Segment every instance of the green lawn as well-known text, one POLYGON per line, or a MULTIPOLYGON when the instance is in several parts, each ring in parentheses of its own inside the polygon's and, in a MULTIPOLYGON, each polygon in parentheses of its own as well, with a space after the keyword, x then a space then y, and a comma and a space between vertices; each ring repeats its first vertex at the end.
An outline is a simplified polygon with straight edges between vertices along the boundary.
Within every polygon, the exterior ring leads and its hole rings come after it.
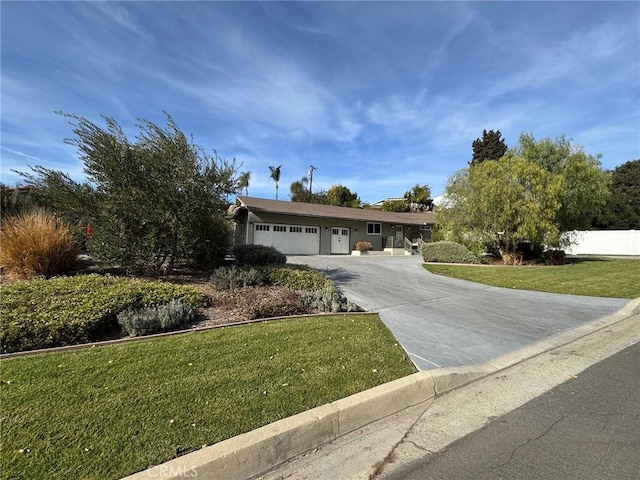
POLYGON ((558 267, 530 266, 515 267, 489 266, 469 266, 424 264, 424 268, 431 272, 470 281, 507 288, 602 297, 629 298, 640 297, 640 260, 571 259, 571 265, 558 267))
POLYGON ((183 454, 289 416, 415 372, 405 353, 376 315, 334 315, 233 327, 76 351, 2 360, 0 398, 2 409, 1 469, 3 478, 75 478, 116 479, 183 454))

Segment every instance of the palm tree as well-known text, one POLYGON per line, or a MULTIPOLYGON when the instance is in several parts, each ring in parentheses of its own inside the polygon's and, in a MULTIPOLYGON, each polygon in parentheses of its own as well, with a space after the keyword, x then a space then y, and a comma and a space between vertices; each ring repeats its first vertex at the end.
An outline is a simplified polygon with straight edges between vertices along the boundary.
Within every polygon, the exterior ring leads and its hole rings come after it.
POLYGON ((281 171, 282 164, 277 167, 272 166, 268 166, 271 172, 270 178, 274 180, 275 184, 276 192, 276 201, 278 198, 278 189, 281 171))
POLYGON ((243 172, 239 174, 237 182, 237 188, 242 192, 243 188, 245 191, 245 196, 248 196, 248 191, 249 183, 251 175, 251 172, 243 172))

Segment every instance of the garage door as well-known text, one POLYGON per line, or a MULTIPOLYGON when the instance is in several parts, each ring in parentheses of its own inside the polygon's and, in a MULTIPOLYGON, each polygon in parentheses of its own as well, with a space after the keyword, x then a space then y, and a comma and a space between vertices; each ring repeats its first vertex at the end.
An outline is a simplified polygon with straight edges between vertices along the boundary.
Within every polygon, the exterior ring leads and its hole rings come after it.
POLYGON ((254 227, 254 244, 258 244, 273 247, 285 254, 294 254, 298 255, 311 254, 319 254, 320 238, 320 228, 316 226, 307 226, 263 223, 256 223, 254 227))

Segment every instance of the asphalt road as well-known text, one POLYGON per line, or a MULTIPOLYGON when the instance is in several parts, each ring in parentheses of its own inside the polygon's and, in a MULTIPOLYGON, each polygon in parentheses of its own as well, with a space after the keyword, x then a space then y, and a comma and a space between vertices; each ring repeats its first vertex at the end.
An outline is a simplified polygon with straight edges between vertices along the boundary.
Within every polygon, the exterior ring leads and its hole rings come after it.
POLYGON ((483 428, 460 439, 438 454, 428 455, 386 475, 384 480, 473 479, 600 480, 613 479, 618 480, 637 479, 640 467, 640 416, 638 409, 640 394, 640 342, 585 370, 581 374, 492 422, 483 428))
POLYGON ((422 370, 479 363, 530 344, 547 337, 608 315, 623 307, 628 300, 576 296, 516 290, 487 286, 432 274, 422 267, 421 256, 290 256, 288 262, 307 264, 328 274, 350 300, 367 310, 377 312, 416 364, 422 370))

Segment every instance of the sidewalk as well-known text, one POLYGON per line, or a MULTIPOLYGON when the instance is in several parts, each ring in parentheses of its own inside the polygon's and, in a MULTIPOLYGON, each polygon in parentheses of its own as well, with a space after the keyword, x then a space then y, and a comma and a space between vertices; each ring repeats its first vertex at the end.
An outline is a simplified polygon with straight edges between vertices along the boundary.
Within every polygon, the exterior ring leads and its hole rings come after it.
POLYGON ((440 451, 456 440, 478 429, 558 385, 579 375, 583 370, 640 341, 640 298, 628 302, 620 311, 479 364, 423 371, 279 421, 208 447, 130 476, 126 480, 139 480, 151 478, 174 479, 196 476, 200 479, 219 480, 265 479, 330 480, 383 479, 398 468, 426 455, 440 451))

